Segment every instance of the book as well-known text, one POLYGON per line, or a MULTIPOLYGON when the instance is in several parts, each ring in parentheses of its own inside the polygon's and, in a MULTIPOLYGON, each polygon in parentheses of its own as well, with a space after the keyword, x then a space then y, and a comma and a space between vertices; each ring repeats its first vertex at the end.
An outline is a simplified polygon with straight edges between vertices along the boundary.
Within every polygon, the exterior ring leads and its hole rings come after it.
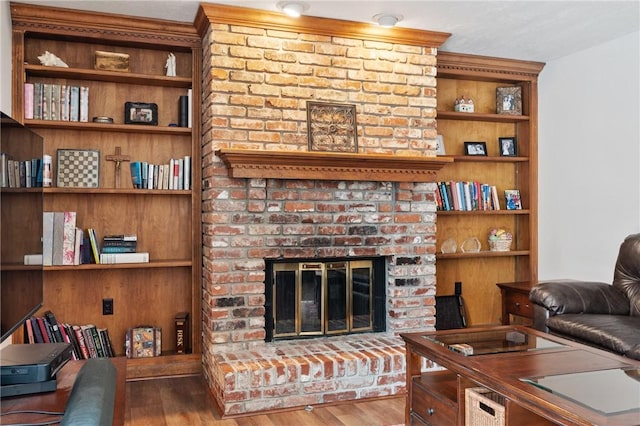
POLYGON ((80 115, 79 111, 80 105, 80 88, 77 86, 70 86, 69 103, 69 121, 76 122, 80 121, 80 115))
POLYGON ((134 253, 100 253, 100 263, 105 264, 111 264, 134 263, 149 263, 149 252, 136 252, 134 253))
POLYGON ((43 343, 52 343, 51 336, 51 334, 46 324, 45 323, 44 318, 40 317, 36 318, 36 319, 43 341, 43 343))
POLYGON ((190 88, 187 95, 188 99, 188 119, 187 126, 188 128, 192 128, 193 114, 193 107, 192 109, 193 101, 193 90, 190 88))
POLYGON ((79 122, 89 122, 89 114, 88 110, 89 106, 89 87, 85 86, 80 86, 79 111, 79 122))
POLYGON ((54 212, 53 226, 52 263, 54 265, 63 265, 64 259, 64 234, 65 212, 54 212))
POLYGON ((92 333, 90 329, 92 325, 83 325, 80 326, 89 355, 90 358, 97 358, 98 354, 96 348, 92 333))
POLYGON ((64 212, 63 239, 63 254, 62 265, 75 265, 75 259, 76 233, 76 212, 66 211, 68 212, 64 212))
POLYGON ((24 88, 24 119, 34 119, 34 84, 26 82, 24 88))
POLYGON ((35 343, 34 333, 33 332, 32 323, 30 318, 27 318, 24 323, 25 327, 25 341, 26 341, 31 344, 35 343))
POLYGON ((58 84, 51 84, 50 120, 60 120, 61 116, 60 106, 61 90, 61 86, 58 84))
POLYGON ((67 323, 63 323, 62 326, 66 333, 67 338, 73 347, 73 355, 75 360, 79 360, 83 359, 83 355, 81 351, 77 337, 71 325, 67 323))
POLYGON ((42 187, 52 187, 52 157, 49 155, 43 155, 42 164, 42 187))
POLYGON ((82 262, 82 245, 84 238, 84 232, 81 228, 75 227, 75 234, 74 257, 74 265, 80 265, 82 262))
POLYGON ((99 330, 98 328, 98 333, 101 339, 104 351, 105 352, 105 356, 110 357, 114 357, 116 356, 107 328, 100 328, 99 330))
POLYGON ((89 359, 91 356, 88 348, 86 343, 85 336, 82 329, 79 325, 72 326, 77 342, 81 352, 81 354, 83 359, 89 359))
POLYGON ((93 341, 94 346, 96 350, 96 355, 98 358, 102 358, 106 356, 104 350, 101 338, 100 338, 97 327, 94 325, 87 325, 88 329, 91 334, 93 341))
POLYGON ((137 161, 135 161, 130 163, 130 171, 133 188, 138 189, 142 188, 142 181, 141 162, 137 161))
POLYGON ((91 250, 93 254, 93 262, 97 264, 100 264, 100 255, 97 240, 97 236, 95 230, 92 228, 88 228, 87 231, 89 238, 90 242, 91 250))
POLYGON ((39 324, 39 322, 37 318, 34 317, 29 319, 31 323, 31 327, 34 335, 34 339, 35 343, 45 343, 39 324))
POLYGON ((519 190, 515 189, 511 189, 509 190, 505 190, 506 210, 518 210, 522 209, 520 194, 519 190))
POLYGON ((184 173, 183 180, 184 184, 183 187, 186 191, 191 189, 191 157, 189 156, 185 156, 184 159, 184 173))
POLYGON ((136 253, 136 249, 135 245, 133 246, 104 246, 100 249, 102 254, 117 253, 136 253))
POLYGON ((36 82, 34 85, 33 113, 33 119, 42 119, 43 97, 43 93, 44 89, 43 87, 43 83, 36 82))
POLYGON ((50 311, 45 311, 44 316, 50 328, 52 337, 54 342, 64 342, 64 340, 60 329, 58 325, 58 321, 56 319, 54 314, 50 311))
POLYGON ((188 117, 189 113, 189 99, 188 95, 180 95, 179 98, 179 108, 178 127, 188 127, 189 121, 188 117))
POLYGON ((179 354, 185 354, 190 352, 189 342, 190 344, 189 335, 189 316, 188 312, 181 312, 177 314, 176 313, 174 321, 175 323, 176 352, 179 354))

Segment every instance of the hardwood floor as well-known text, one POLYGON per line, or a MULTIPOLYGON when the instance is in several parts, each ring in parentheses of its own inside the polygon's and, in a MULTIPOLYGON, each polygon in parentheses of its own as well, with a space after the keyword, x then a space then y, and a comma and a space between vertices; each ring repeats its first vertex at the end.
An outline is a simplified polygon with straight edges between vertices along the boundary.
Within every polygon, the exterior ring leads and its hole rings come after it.
POLYGON ((240 426, 381 426, 404 424, 405 396, 361 402, 354 402, 314 408, 309 411, 302 409, 222 420, 216 411, 207 390, 206 384, 201 377, 182 377, 131 382, 127 383, 127 394, 125 406, 125 425, 130 426, 183 426, 187 425, 240 426))

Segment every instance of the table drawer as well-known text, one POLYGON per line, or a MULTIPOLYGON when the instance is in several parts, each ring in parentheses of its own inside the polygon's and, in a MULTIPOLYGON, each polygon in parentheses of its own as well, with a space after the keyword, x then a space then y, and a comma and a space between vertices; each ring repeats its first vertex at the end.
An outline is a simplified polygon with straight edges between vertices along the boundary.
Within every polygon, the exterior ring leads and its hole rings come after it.
POLYGON ((427 424, 434 426, 441 425, 449 425, 456 424, 456 410, 453 404, 448 404, 437 398, 419 386, 412 386, 412 399, 411 403, 412 411, 412 416, 416 415, 425 420, 427 424))
POLYGON ((507 312, 511 314, 523 316, 529 318, 533 318, 534 312, 532 302, 529 301, 528 294, 509 292, 506 296, 505 301, 504 301, 507 312))

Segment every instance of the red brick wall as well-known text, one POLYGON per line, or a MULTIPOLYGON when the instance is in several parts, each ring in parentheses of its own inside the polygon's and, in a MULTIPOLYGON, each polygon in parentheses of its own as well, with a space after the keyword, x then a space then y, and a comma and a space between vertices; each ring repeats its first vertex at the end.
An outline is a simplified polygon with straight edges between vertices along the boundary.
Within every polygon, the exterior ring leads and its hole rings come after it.
POLYGON ((228 178, 226 167, 213 151, 227 147, 264 150, 266 155, 275 150, 304 151, 308 149, 306 117, 306 100, 356 104, 359 154, 382 153, 404 155, 434 155, 436 130, 435 49, 411 46, 217 24, 212 23, 204 40, 203 95, 203 333, 205 372, 215 363, 213 352, 261 344, 264 338, 264 258, 303 258, 345 256, 386 256, 388 264, 388 308, 387 329, 394 333, 429 329, 434 326, 435 262, 435 208, 433 183, 342 182, 339 176, 319 181, 228 178))

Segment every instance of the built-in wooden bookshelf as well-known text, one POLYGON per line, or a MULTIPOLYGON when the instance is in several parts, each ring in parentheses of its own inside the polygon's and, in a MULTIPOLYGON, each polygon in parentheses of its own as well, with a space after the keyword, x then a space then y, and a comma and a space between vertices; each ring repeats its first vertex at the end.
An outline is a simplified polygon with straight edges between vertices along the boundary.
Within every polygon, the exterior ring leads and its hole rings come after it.
POLYGON ((462 282, 462 292, 470 325, 500 324, 501 302, 498 282, 528 281, 533 282, 537 279, 538 246, 537 241, 538 181, 537 132, 538 113, 537 78, 544 64, 540 63, 444 52, 438 52, 437 134, 443 135, 446 155, 453 157, 454 163, 443 168, 438 175, 439 181, 478 181, 496 186, 502 210, 472 211, 439 211, 437 218, 437 293, 442 295, 453 294, 455 282, 462 282), (496 106, 497 87, 520 87, 522 95, 522 115, 497 114, 496 106), (488 232, 494 227, 506 229, 514 235, 511 250, 506 252, 489 251, 488 232), (505 210, 504 189, 519 189, 523 205, 522 210, 505 210), (517 157, 500 157, 498 141, 500 137, 516 137, 517 157), (466 156, 464 149, 464 141, 486 141, 487 156, 466 156), (474 113, 454 112, 454 101, 461 96, 474 100, 474 113), (482 243, 480 252, 461 252, 460 248, 465 239, 476 237, 482 243), (442 253, 440 245, 449 238, 455 239, 458 248, 456 253, 442 253))
POLYGON ((200 101, 201 40, 193 26, 185 23, 11 3, 13 34, 13 78, 12 115, 44 138, 44 153, 53 156, 54 187, 44 189, 44 211, 76 211, 78 228, 95 228, 99 238, 108 234, 138 234, 138 251, 150 253, 150 263, 109 265, 44 266, 44 310, 52 310, 60 321, 76 324, 94 324, 108 329, 118 355, 124 356, 124 339, 127 328, 145 324, 163 327, 162 357, 126 360, 128 379, 194 373, 201 369, 201 219, 199 107, 200 101), (24 84, 38 82, 84 86, 89 87, 89 122, 80 122, 24 119, 24 84), (146 161, 158 164, 167 163, 170 158, 191 157, 191 188, 187 190, 148 190, 132 188, 128 162, 121 163, 121 188, 115 185, 115 164, 105 158, 115 153, 116 146, 133 161, 146 161), (100 150, 99 188, 59 188, 55 186, 56 150, 61 148, 100 150), (145 102, 158 104, 158 125, 124 124, 125 102, 145 102), (191 355, 175 355, 174 315, 185 311, 190 313, 191 355), (129 54, 129 72, 94 69, 95 51, 129 54), (192 88, 192 128, 169 126, 179 120, 179 97, 186 94, 192 88), (37 58, 46 51, 52 52, 68 64, 69 68, 42 66, 37 58), (165 67, 169 53, 175 54, 176 76, 167 76, 165 67), (114 315, 102 315, 102 301, 106 297, 114 300, 114 315), (94 123, 91 118, 100 116, 113 117, 113 124, 94 123))

